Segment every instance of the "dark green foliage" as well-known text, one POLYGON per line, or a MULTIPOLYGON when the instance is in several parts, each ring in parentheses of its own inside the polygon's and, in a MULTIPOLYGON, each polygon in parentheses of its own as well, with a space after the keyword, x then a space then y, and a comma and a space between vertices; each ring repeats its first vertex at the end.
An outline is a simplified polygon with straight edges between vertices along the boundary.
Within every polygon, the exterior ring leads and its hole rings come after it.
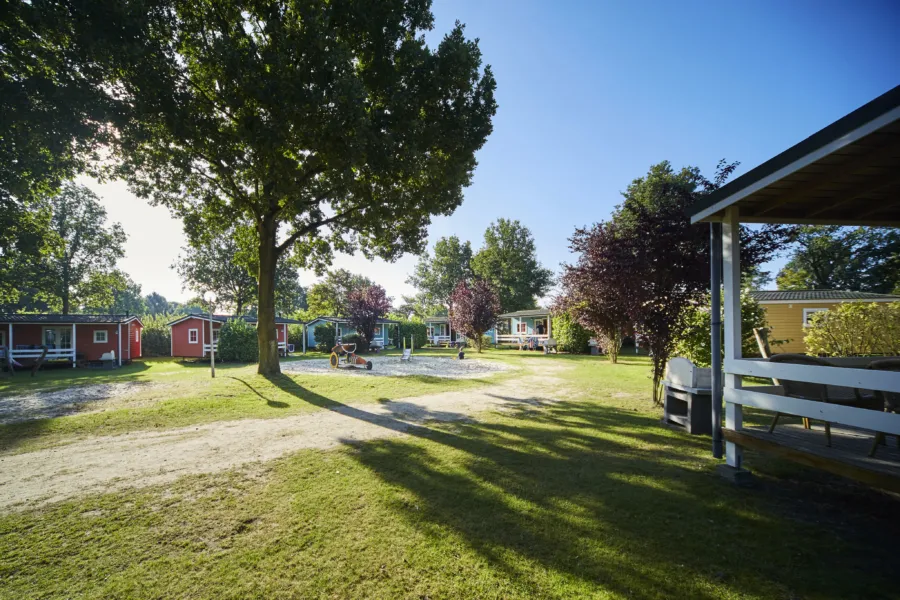
POLYGON ((518 221, 500 218, 485 230, 483 246, 472 259, 472 270, 476 276, 488 282, 499 296, 501 313, 537 307, 537 299, 545 295, 553 284, 553 272, 543 267, 537 259, 535 243, 530 230, 518 221))
POLYGON ((309 288, 306 298, 310 314, 314 317, 326 316, 339 317, 345 317, 349 315, 350 304, 349 299, 351 293, 355 290, 372 286, 375 282, 364 276, 352 273, 344 268, 327 272, 323 279, 309 288))
POLYGON ((560 351, 571 353, 587 353, 589 350, 588 342, 592 334, 567 313, 563 312, 552 316, 551 328, 552 338, 556 340, 560 351))
MULTIPOLYGON (((709 296, 707 295, 703 304, 694 305, 687 309, 684 318, 684 329, 675 342, 673 354, 687 358, 700 367, 709 367, 711 363, 711 348, 709 296)), ((759 349, 753 332, 753 328, 763 328, 767 326, 766 311, 749 293, 741 293, 742 355, 746 357, 759 356, 759 349)), ((769 339, 769 344, 773 349, 784 341, 769 339)), ((722 316, 724 340, 724 312, 722 316)))
POLYGON ((892 293, 900 284, 900 232, 892 228, 820 226, 805 226, 799 228, 791 257, 777 276, 777 288, 788 290, 811 289, 855 290, 879 293, 892 293))
POLYGON ((295 324, 290 324, 288 327, 288 343, 295 345, 295 351, 301 351, 303 347, 304 328, 303 325, 295 324))
POLYGON ((249 363, 255 363, 259 360, 257 329, 241 319, 235 319, 225 323, 220 330, 216 356, 223 361, 249 363))
MULTIPOLYGON (((459 282, 470 279, 473 274, 471 265, 473 254, 470 242, 462 243, 457 236, 442 237, 435 243, 433 255, 426 251, 420 258, 412 275, 407 279, 408 283, 420 291, 412 301, 426 307, 446 307, 451 294, 459 282)), ((430 314, 422 316, 434 316, 438 314, 432 310, 430 314)))
POLYGON ((365 337, 357 333, 353 333, 342 336, 342 342, 344 343, 356 345, 356 353, 361 354, 367 353, 369 349, 369 345, 365 337))
POLYGON ((319 324, 314 329, 314 337, 316 344, 317 350, 324 352, 330 352, 335 345, 336 337, 335 326, 327 324, 319 324))
POLYGON ((141 90, 127 125, 116 132, 120 171, 137 194, 169 207, 185 220, 190 239, 201 242, 230 222, 250 221, 258 252, 260 374, 280 372, 274 345, 275 275, 277 260, 290 256, 298 267, 325 269, 336 251, 393 259, 406 252, 421 252, 432 216, 450 214, 460 205, 477 163, 474 156, 492 130, 495 81, 489 67, 484 67, 477 41, 467 39, 459 23, 431 48, 423 35, 434 26, 430 3, 413 0, 385 2, 331 2, 319 1, 293 3, 241 2, 176 3, 156 19, 148 37, 155 50, 149 66, 135 65, 115 71, 124 81, 112 82, 114 89, 141 90))
POLYGON ((177 316, 164 313, 160 313, 156 315, 145 315, 140 319, 144 327, 141 336, 142 348, 142 353, 145 357, 168 356, 171 354, 171 330, 167 322, 172 320, 177 316))
POLYGON ((417 321, 400 319, 400 326, 392 328, 392 341, 395 346, 399 348, 403 346, 403 339, 406 339, 406 347, 410 348, 410 338, 412 335, 412 340, 415 348, 420 348, 425 346, 428 342, 427 335, 427 328, 424 323, 417 321))

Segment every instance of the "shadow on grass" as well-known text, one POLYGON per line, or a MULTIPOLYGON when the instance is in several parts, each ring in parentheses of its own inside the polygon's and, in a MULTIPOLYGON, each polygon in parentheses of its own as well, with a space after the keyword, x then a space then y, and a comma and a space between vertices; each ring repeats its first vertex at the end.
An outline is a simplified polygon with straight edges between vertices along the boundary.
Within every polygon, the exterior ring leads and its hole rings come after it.
POLYGON ((439 444, 449 451, 434 452, 427 444, 395 438, 361 442, 348 440, 354 459, 392 487, 415 495, 415 510, 399 495, 390 501, 395 514, 413 527, 442 540, 450 532, 533 595, 552 595, 552 579, 638 598, 719 598, 724 587, 740 597, 884 597, 890 593, 897 533, 896 501, 866 491, 854 496, 819 487, 812 490, 771 481, 750 490, 737 490, 711 474, 712 459, 702 453, 709 440, 684 436, 660 427, 657 417, 587 402, 551 402, 544 398, 509 399, 513 418, 483 423, 456 421, 450 429, 406 423, 393 415, 369 413, 311 392, 284 375, 270 380, 283 391, 316 406, 439 444), (832 517, 834 503, 841 506, 839 528, 832 517))
POLYGON ((263 400, 265 400, 268 406, 275 408, 287 408, 291 405, 285 402, 271 399, 264 395, 249 383, 245 380, 238 377, 231 376, 227 376, 227 378, 241 383, 254 394, 263 400))

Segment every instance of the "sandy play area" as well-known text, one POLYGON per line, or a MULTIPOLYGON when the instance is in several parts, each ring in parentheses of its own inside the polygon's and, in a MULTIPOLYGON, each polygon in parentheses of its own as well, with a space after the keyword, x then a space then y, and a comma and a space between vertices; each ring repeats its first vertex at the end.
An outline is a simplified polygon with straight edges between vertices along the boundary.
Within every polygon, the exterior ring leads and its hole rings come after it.
POLYGON ((410 361, 401 361, 398 355, 388 356, 368 355, 364 358, 373 362, 373 368, 370 372, 362 368, 351 368, 331 369, 328 359, 316 359, 287 362, 281 364, 282 371, 289 372, 344 375, 351 374, 362 376, 429 376, 453 379, 462 379, 475 378, 509 370, 509 366, 498 361, 490 361, 471 358, 460 360, 444 357, 413 356, 410 361))

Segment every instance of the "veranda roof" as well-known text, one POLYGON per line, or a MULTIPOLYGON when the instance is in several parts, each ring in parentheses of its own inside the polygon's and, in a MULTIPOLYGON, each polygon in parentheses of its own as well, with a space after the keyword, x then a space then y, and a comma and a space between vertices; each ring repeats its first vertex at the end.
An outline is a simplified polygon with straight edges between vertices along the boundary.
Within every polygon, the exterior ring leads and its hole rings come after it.
POLYGON ((66 315, 54 313, 36 313, 32 314, 24 313, 7 313, 0 315, 0 323, 39 324, 122 324, 135 320, 140 321, 139 317, 132 315, 90 314, 70 314, 66 315))
POLYGON ((729 183, 695 204, 688 210, 692 222, 721 220, 726 207, 739 206, 740 221, 747 223, 783 223, 900 226, 900 85, 891 90, 729 183))
POLYGON ((792 302, 815 301, 868 301, 872 302, 881 301, 900 301, 900 295, 895 295, 866 292, 837 290, 762 290, 758 291, 751 291, 750 295, 759 302, 792 302))

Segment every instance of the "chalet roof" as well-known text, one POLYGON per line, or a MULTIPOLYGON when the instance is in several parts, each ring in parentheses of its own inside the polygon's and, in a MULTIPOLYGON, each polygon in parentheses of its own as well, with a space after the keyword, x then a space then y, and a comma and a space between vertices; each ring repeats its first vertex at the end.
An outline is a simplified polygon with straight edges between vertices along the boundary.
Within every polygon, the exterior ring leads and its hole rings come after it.
POLYGON ((430 316, 429 317, 425 317, 424 321, 432 323, 445 323, 449 322, 449 316, 430 316))
POLYGON ((761 303, 769 302, 834 301, 855 301, 859 300, 876 301, 900 301, 900 295, 892 295, 867 292, 835 290, 763 290, 763 291, 750 291, 752 297, 761 303))
POLYGON ((550 315, 550 309, 538 308, 536 309, 529 309, 511 312, 499 315, 500 318, 527 317, 545 317, 550 315))
POLYGON ((750 223, 785 223, 896 226, 900 223, 900 85, 889 91, 701 199, 687 210, 692 222, 720 220, 728 207, 738 207, 740 221, 750 223))
MULTIPOLYGON (((250 324, 255 324, 259 321, 257 317, 229 315, 213 314, 212 321, 223 323, 237 319, 241 319, 250 324)), ((188 319, 194 318, 206 321, 210 320, 208 314, 200 313, 191 313, 178 318, 168 323, 169 327, 170 326, 188 319)), ((302 324, 303 322, 298 320, 281 317, 275 317, 275 324, 302 324)))
MULTIPOLYGON (((341 324, 346 324, 350 322, 350 319, 346 317, 328 316, 320 316, 305 323, 308 325, 317 321, 323 321, 341 324)), ((399 321, 385 318, 379 318, 376 323, 383 324, 399 324, 399 321)))
POLYGON ((0 315, 0 322, 4 323, 71 324, 123 324, 135 320, 140 322, 140 318, 135 315, 89 314, 72 314, 66 315, 55 313, 7 313, 0 315))

